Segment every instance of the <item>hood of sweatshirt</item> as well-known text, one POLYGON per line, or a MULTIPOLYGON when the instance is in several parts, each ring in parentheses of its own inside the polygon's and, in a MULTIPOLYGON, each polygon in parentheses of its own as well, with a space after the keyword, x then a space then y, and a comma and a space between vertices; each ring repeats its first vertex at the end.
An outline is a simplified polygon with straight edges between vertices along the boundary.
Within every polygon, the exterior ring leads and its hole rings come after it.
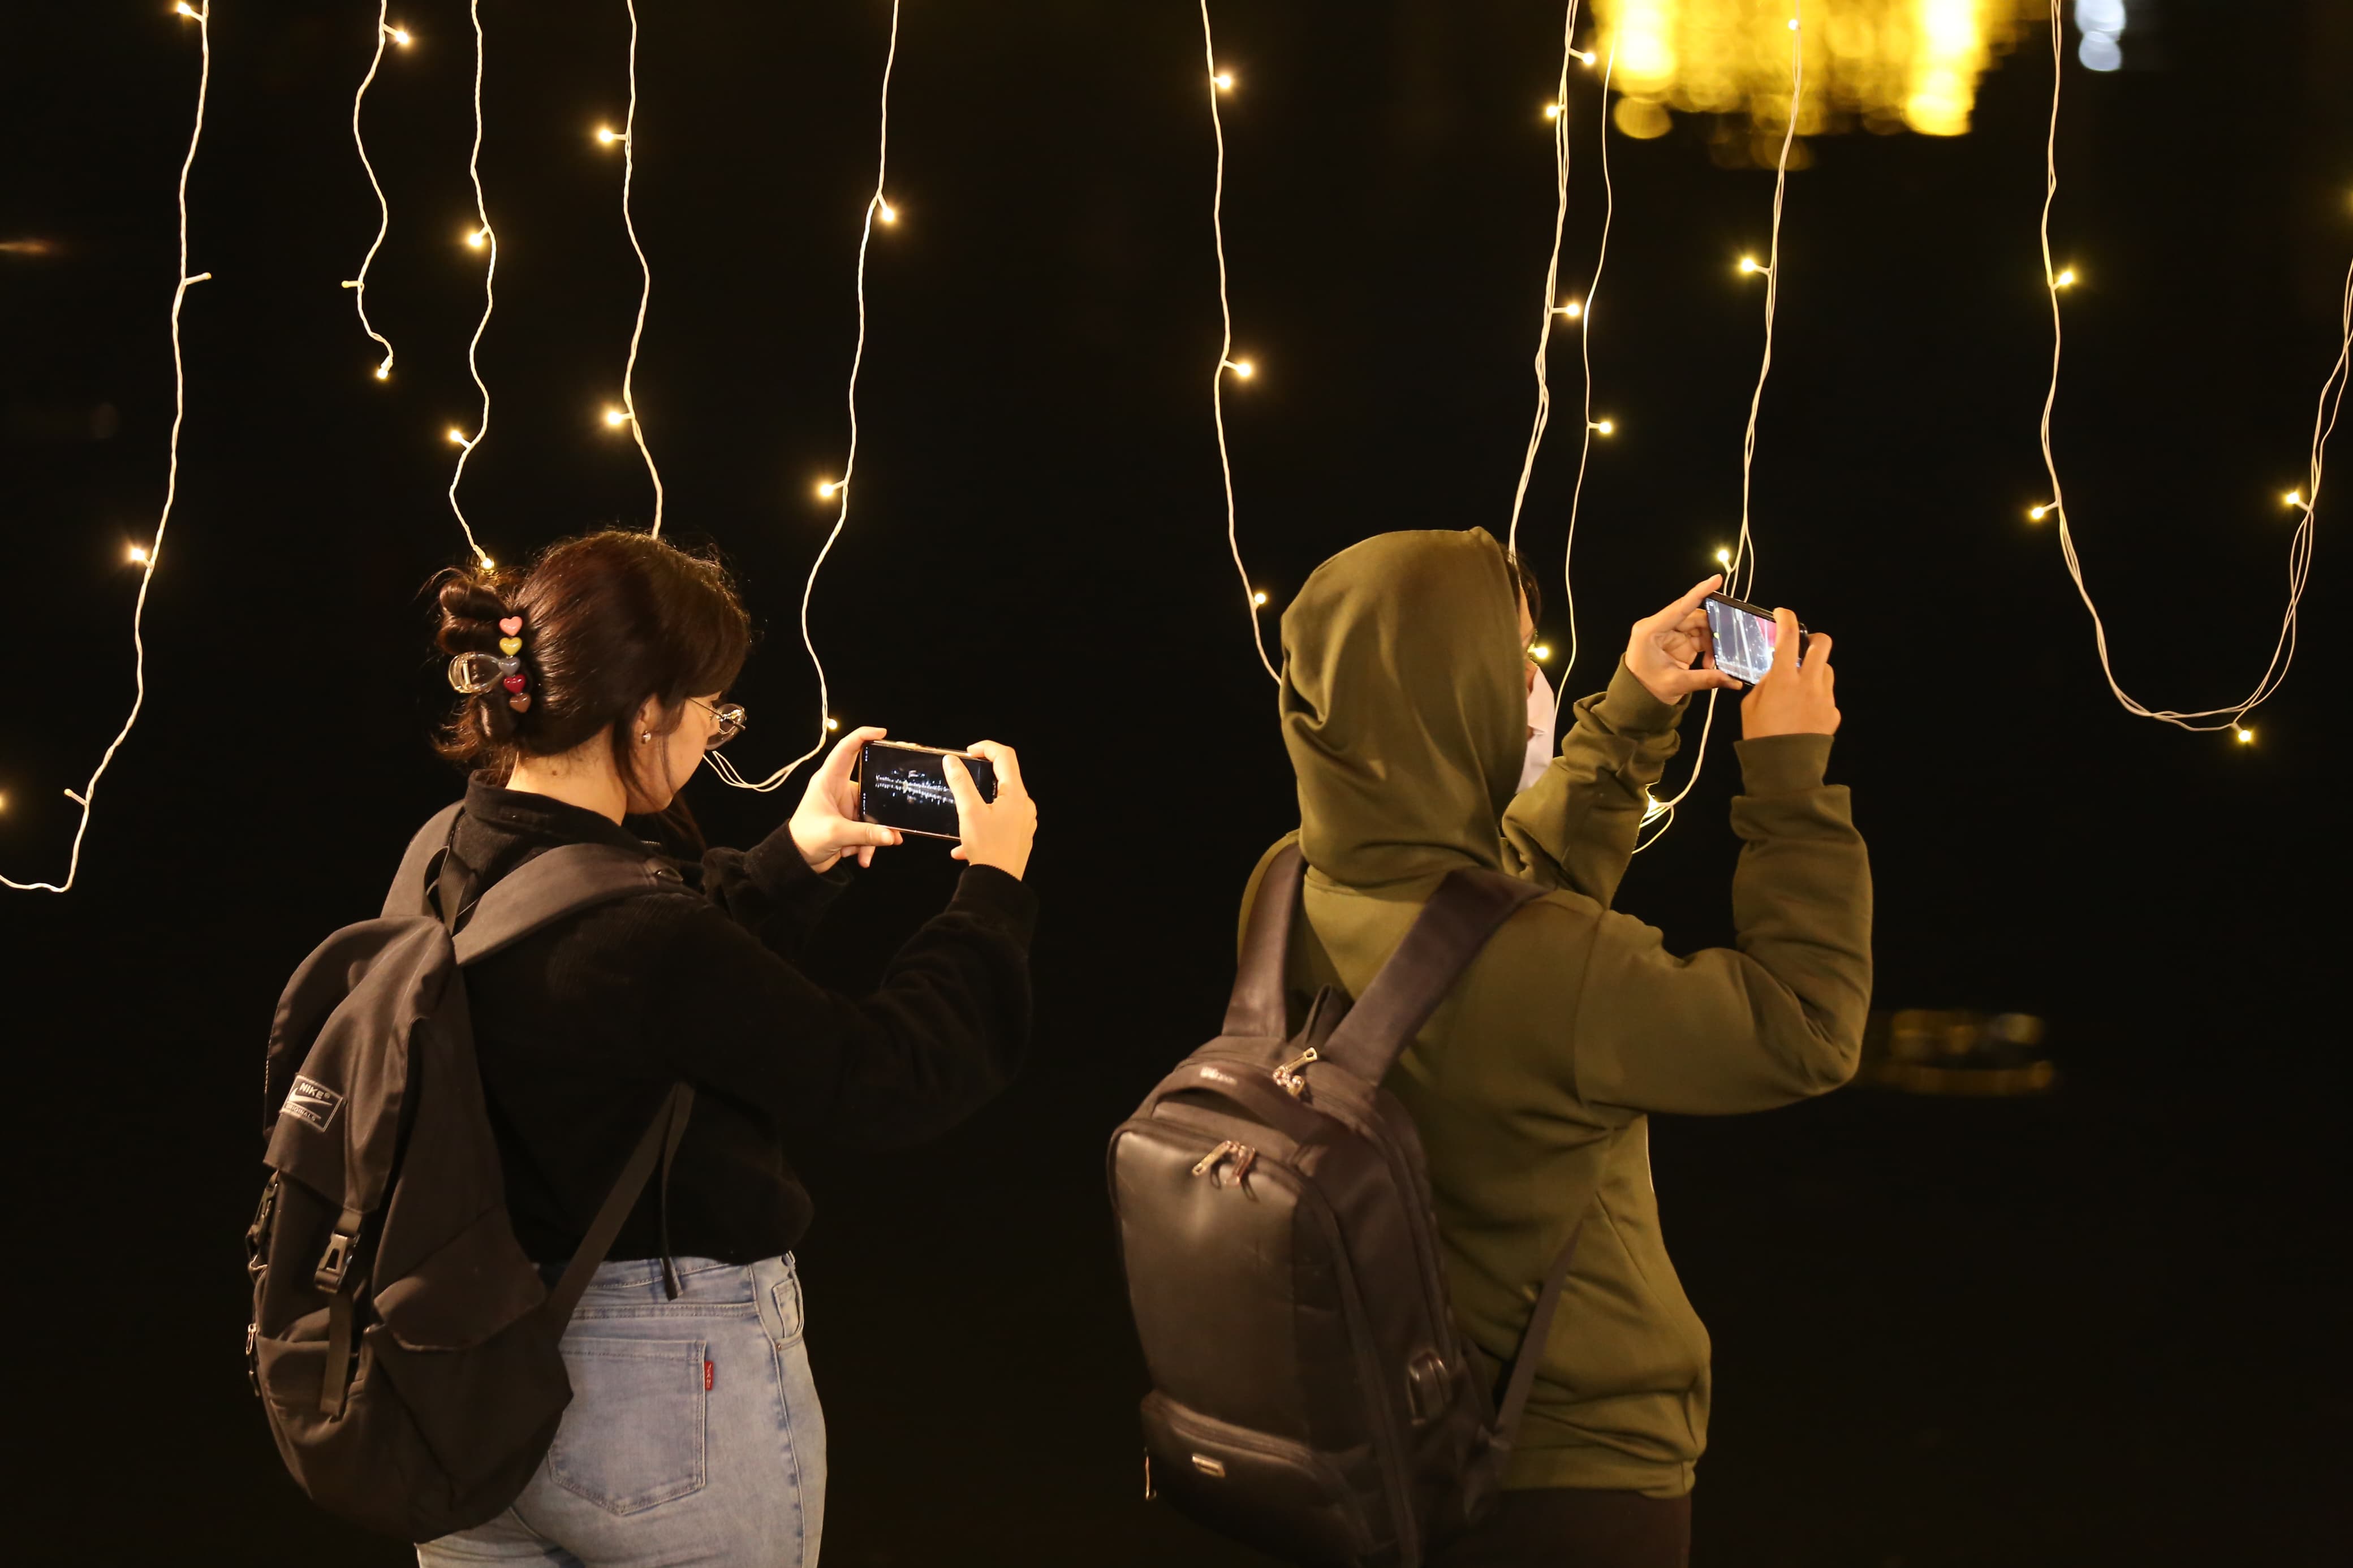
POLYGON ((1517 788, 1525 753, 1527 705, 1514 590, 1502 546, 1484 530, 1395 531, 1363 541, 1319 566, 1282 617, 1283 737, 1296 776, 1307 863, 1335 882, 1364 889, 1432 878, 1466 864, 1496 870, 1503 863, 1499 820, 1517 788))

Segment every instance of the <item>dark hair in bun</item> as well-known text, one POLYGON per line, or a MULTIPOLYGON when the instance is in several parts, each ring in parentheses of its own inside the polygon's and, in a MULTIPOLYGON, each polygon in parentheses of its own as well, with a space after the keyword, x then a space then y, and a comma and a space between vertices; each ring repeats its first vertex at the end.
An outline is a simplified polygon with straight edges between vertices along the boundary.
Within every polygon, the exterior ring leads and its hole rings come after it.
POLYGON ((436 746, 443 757, 503 783, 518 755, 559 755, 607 733, 622 778, 635 776, 637 713, 648 699, 659 699, 680 722, 685 698, 726 690, 739 674, 750 644, 750 623, 722 564, 644 533, 608 530, 550 545, 527 569, 453 567, 435 580, 440 618, 435 640, 444 654, 498 653, 501 618, 521 616, 522 658, 532 702, 525 712, 514 712, 502 688, 460 699, 436 746))

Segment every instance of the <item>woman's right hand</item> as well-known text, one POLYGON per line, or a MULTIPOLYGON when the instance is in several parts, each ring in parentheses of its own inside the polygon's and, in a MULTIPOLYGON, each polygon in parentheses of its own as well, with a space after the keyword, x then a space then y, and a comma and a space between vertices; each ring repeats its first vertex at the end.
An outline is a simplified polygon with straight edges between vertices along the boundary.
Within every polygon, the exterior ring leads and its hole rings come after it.
POLYGON ((964 763, 953 754, 944 759, 944 769, 957 806, 961 841, 951 856, 975 866, 991 866, 1018 879, 1023 877, 1032 848, 1037 825, 1037 807, 1025 788, 1017 752, 1009 746, 986 741, 970 745, 968 751, 992 763, 997 785, 995 802, 985 801, 964 763))
POLYGON ((1803 634, 1794 613, 1785 607, 1775 611, 1777 636, 1772 668, 1742 700, 1744 738, 1753 740, 1783 734, 1835 734, 1841 720, 1834 697, 1835 673, 1830 663, 1833 638, 1823 633, 1803 634))

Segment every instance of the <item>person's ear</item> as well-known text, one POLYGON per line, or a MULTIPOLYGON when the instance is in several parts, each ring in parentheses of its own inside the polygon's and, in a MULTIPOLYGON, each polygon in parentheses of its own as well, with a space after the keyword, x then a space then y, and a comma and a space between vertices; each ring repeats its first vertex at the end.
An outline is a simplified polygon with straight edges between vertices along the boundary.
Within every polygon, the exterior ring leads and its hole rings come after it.
POLYGON ((640 706, 632 720, 632 732, 629 739, 633 744, 650 744, 649 737, 660 734, 665 711, 658 698, 649 697, 640 706))

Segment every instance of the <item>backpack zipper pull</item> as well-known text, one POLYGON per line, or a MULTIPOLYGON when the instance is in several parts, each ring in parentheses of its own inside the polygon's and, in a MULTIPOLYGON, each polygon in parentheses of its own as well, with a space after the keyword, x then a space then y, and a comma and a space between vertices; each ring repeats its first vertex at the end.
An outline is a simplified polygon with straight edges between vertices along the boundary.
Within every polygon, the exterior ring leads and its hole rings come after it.
POLYGON ((1244 1155, 1249 1152, 1244 1145, 1230 1139, 1220 1142, 1193 1168, 1191 1173, 1194 1177, 1211 1176, 1215 1182, 1213 1173, 1219 1164, 1229 1157, 1244 1155))
POLYGON ((1273 1081, 1295 1098, 1303 1098, 1308 1089, 1307 1081, 1302 1074, 1306 1067, 1322 1059, 1316 1048, 1310 1047, 1296 1058, 1274 1068, 1272 1072, 1273 1081))

